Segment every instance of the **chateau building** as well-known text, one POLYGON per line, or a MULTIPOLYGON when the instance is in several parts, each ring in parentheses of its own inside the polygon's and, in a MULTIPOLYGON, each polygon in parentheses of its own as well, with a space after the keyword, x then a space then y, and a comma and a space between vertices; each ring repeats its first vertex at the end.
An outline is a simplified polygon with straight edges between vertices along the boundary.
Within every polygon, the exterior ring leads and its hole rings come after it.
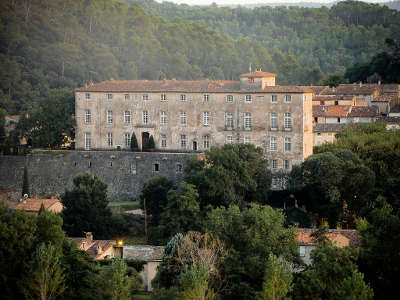
POLYGON ((294 86, 280 86, 275 84, 276 75, 258 70, 240 76, 240 81, 201 80, 197 81, 175 80, 109 80, 98 83, 92 83, 75 91, 76 103, 76 148, 85 150, 100 149, 129 149, 132 133, 136 135, 140 148, 145 148, 152 135, 158 150, 174 152, 205 151, 214 145, 221 146, 226 143, 251 143, 263 148, 273 171, 289 171, 294 164, 299 164, 308 156, 312 154, 313 141, 312 126, 312 90, 306 87, 294 86))

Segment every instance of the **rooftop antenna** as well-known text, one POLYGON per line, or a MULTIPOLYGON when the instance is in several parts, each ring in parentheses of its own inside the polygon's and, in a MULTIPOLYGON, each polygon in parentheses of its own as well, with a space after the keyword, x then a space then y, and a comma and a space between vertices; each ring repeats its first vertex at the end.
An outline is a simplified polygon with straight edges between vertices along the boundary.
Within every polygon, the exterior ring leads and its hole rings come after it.
POLYGON ((252 63, 250 61, 249 67, 249 71, 251 74, 252 70, 252 63))

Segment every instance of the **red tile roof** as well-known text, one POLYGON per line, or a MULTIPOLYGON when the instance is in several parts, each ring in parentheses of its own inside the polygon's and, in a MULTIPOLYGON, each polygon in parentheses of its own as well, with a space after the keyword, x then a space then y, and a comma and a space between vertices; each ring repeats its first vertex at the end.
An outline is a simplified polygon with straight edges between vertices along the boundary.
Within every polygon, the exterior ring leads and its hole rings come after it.
POLYGON ((379 89, 379 85, 377 84, 341 84, 337 87, 327 88, 322 91, 321 94, 326 95, 370 95, 374 93, 375 91, 379 89))
POLYGON ((321 101, 338 100, 351 100, 355 97, 351 95, 314 95, 312 100, 315 101, 321 101))
POLYGON ((240 75, 241 79, 243 77, 252 77, 256 78, 271 77, 276 77, 276 74, 274 73, 265 72, 261 70, 258 70, 240 75))
POLYGON ((400 117, 395 117, 385 116, 381 116, 383 117, 378 117, 377 120, 379 122, 384 122, 390 124, 400 124, 400 117))
POLYGON ((50 199, 35 199, 29 198, 27 199, 23 199, 23 202, 18 203, 16 207, 14 208, 17 210, 21 210, 33 212, 37 212, 39 211, 42 204, 43 203, 45 209, 48 209, 56 203, 61 201, 60 200, 56 198, 50 199))
POLYGON ((313 116, 316 117, 346 117, 348 113, 351 109, 351 106, 349 105, 328 106, 315 106, 314 104, 313 109, 313 116))
POLYGON ((374 117, 378 116, 378 108, 374 106, 369 107, 367 106, 353 106, 351 109, 350 114, 349 112, 348 117, 374 117))
MULTIPOLYGON (((360 246, 361 242, 361 239, 359 235, 356 230, 334 229, 329 229, 327 234, 326 235, 326 236, 330 241, 337 242, 339 238, 339 234, 345 237, 349 240, 349 246, 360 246)), ((311 238, 311 234, 314 230, 315 229, 307 228, 298 228, 298 232, 297 239, 300 244, 307 245, 315 245, 315 241, 311 238)))
MULTIPOLYGON (((240 81, 212 80, 207 79, 205 80, 192 81, 182 80, 109 80, 98 83, 92 83, 81 88, 76 89, 77 92, 176 92, 199 93, 228 93, 232 92, 245 93, 249 92, 240 89, 240 81)), ((311 92, 311 90, 307 88, 298 86, 268 86, 263 90, 251 92, 279 93, 298 93, 311 92)))
POLYGON ((335 124, 317 123, 313 125, 313 132, 322 132, 320 133, 327 132, 338 132, 343 129, 346 125, 347 124, 335 124))
POLYGON ((90 236, 84 237, 69 237, 68 240, 72 242, 76 242, 78 248, 85 251, 92 257, 95 259, 103 258, 104 255, 106 251, 113 247, 117 245, 117 242, 114 240, 93 240, 93 237, 90 232, 90 236))

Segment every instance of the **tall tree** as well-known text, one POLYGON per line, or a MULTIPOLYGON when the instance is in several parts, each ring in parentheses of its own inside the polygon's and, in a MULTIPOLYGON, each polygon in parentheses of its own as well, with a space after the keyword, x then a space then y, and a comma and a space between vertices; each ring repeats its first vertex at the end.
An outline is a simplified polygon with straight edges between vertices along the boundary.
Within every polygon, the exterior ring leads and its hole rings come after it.
POLYGON ((60 249, 50 244, 41 244, 37 250, 36 250, 32 264, 32 272, 29 278, 27 291, 27 294, 42 300, 50 300, 55 299, 65 291, 66 287, 64 283, 65 282, 60 260, 61 256, 60 249))
POLYGON ((67 189, 61 198, 61 201, 64 206, 62 213, 62 217, 64 222, 63 227, 66 232, 69 236, 82 236, 84 233, 89 231, 93 233, 96 238, 106 238, 109 236, 111 223, 111 212, 107 207, 108 203, 107 196, 107 185, 99 178, 86 173, 86 174, 76 176, 73 180, 74 187, 70 190, 67 189))

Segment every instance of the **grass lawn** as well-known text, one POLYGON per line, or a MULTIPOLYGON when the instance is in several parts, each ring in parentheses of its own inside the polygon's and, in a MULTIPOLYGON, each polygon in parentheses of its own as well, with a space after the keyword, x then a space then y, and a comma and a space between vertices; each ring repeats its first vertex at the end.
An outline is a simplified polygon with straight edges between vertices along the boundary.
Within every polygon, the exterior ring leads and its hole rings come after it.
POLYGON ((121 211, 132 210, 140 209, 140 203, 137 201, 112 201, 110 202, 109 202, 108 206, 111 207, 119 206, 121 209, 121 211))
POLYGON ((143 292, 141 293, 135 294, 133 297, 133 299, 138 300, 149 300, 151 296, 151 294, 149 293, 143 292))

